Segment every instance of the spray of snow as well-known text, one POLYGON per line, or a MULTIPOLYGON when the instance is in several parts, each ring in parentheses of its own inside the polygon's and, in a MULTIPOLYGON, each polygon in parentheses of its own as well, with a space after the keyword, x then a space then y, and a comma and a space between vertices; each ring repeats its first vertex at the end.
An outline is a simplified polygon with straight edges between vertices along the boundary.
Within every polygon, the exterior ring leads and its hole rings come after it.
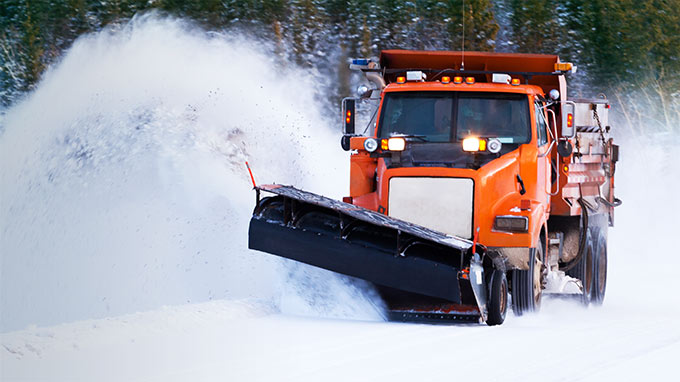
POLYGON ((677 273, 680 268, 680 257, 676 254, 677 242, 678 214, 680 214, 680 203, 677 197, 677 191, 680 187, 680 163, 674 148, 680 144, 680 135, 676 133, 656 132, 652 129, 642 130, 643 136, 633 136, 625 131, 616 138, 621 146, 621 161, 618 165, 616 176, 616 194, 625 203, 616 210, 615 227, 610 230, 609 251, 610 266, 608 292, 608 303, 628 303, 651 312, 658 310, 680 312, 675 304, 669 303, 676 298, 671 297, 677 287, 677 273))
POLYGON ((325 111, 318 100, 319 87, 311 74, 278 62, 270 47, 242 37, 208 34, 182 21, 151 16, 138 17, 125 26, 80 38, 27 99, 7 111, 0 127, 0 233, 1 237, 0 268, 0 331, 13 330, 31 323, 41 325, 122 314, 161 306, 221 299, 262 298, 287 313, 375 319, 380 314, 369 289, 328 272, 305 267, 247 250, 247 224, 255 199, 244 163, 248 159, 257 181, 291 184, 337 198, 347 189, 347 159, 339 147, 338 134, 332 131, 335 111, 325 111))

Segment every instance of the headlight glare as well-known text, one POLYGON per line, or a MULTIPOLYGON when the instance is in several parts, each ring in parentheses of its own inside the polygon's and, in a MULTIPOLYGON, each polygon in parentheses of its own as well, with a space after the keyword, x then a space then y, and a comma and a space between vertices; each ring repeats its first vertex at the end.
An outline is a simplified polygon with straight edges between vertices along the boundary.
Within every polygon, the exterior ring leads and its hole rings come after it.
POLYGON ((464 139, 462 144, 463 148, 464 151, 469 152, 476 152, 480 150, 480 141, 478 138, 474 137, 469 137, 464 139))
POLYGON ((405 149, 406 141, 404 138, 400 137, 393 137, 388 139, 388 150, 391 151, 402 151, 405 149))

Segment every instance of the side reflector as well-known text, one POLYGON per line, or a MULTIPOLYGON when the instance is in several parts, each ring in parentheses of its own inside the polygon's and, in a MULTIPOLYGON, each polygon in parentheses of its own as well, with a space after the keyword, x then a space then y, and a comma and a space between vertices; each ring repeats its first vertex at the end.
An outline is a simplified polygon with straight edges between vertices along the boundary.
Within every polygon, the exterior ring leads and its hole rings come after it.
POLYGON ((474 137, 468 137, 463 140, 463 150, 467 152, 476 152, 480 150, 480 141, 478 138, 474 137))
POLYGON ((518 78, 513 78, 511 81, 511 85, 515 86, 519 86, 520 84, 520 79, 518 78))
POLYGON ((520 209, 523 210, 530 210, 531 208, 531 201, 527 199, 522 199, 520 202, 520 209))
POLYGON ((463 77, 461 76, 455 76, 453 80, 454 83, 457 84, 461 84, 463 81, 463 77))
POLYGON ((441 79, 441 83, 446 84, 450 83, 451 82, 451 78, 448 76, 443 76, 441 79))
POLYGON ((466 77, 465 80, 466 84, 474 84, 475 82, 475 78, 473 77, 466 77))
POLYGON ((402 84, 406 82, 406 77, 402 76, 398 76, 396 80, 397 83, 402 84))
POLYGON ((572 113, 568 113, 570 114, 567 114, 567 127, 573 127, 573 120, 574 118, 572 113))
POLYGON ((350 195, 349 197, 343 197, 342 200, 345 204, 346 203, 353 204, 353 199, 350 195))
POLYGON ((391 151, 402 151, 405 149, 406 141, 404 138, 398 137, 392 137, 394 138, 389 138, 388 143, 388 150, 391 151))

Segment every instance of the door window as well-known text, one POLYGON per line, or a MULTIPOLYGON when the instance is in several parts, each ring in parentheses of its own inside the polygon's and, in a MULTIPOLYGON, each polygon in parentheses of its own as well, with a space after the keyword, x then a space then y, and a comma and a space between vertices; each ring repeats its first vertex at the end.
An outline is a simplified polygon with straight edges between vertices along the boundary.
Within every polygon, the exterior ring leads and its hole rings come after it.
POLYGON ((538 142, 538 146, 542 146, 547 143, 548 139, 547 138, 547 123, 545 117, 545 111, 540 103, 535 103, 536 115, 536 122, 538 142))

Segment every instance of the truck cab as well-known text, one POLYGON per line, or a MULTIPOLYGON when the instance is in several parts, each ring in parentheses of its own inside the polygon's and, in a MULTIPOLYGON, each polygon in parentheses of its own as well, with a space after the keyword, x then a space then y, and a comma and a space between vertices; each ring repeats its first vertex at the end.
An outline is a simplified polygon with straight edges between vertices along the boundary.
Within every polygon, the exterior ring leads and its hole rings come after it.
MULTIPOLYGON (((527 267, 528 249, 544 245, 546 227, 551 206, 551 193, 558 188, 551 174, 551 161, 556 145, 556 118, 553 110, 548 111, 546 93, 540 86, 524 83, 520 76, 513 77, 505 72, 463 75, 459 72, 448 76, 407 70, 385 86, 382 92, 375 125, 370 136, 351 137, 350 200, 357 205, 449 234, 479 242, 489 247, 506 248, 507 259, 513 267, 527 267)), ((388 60, 400 52, 383 52, 383 62, 388 60)))

